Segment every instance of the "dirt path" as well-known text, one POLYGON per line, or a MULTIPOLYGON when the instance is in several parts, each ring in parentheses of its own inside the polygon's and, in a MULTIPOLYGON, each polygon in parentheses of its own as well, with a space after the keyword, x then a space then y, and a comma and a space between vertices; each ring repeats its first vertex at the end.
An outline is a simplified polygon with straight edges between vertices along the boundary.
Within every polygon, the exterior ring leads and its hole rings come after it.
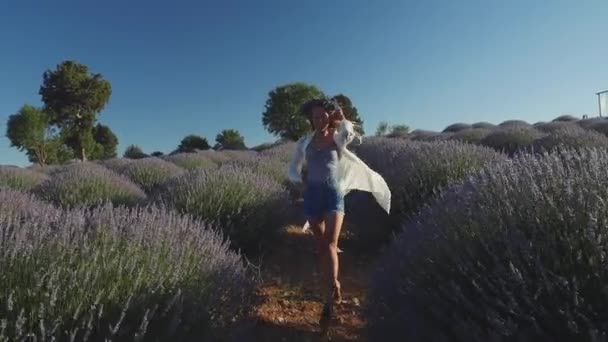
MULTIPOLYGON (((318 323, 322 309, 316 272, 316 261, 313 236, 311 232, 302 232, 300 227, 294 226, 286 229, 282 243, 267 254, 266 260, 262 260, 262 273, 265 281, 259 290, 260 303, 256 308, 253 319, 256 323, 256 341, 320 341, 319 327, 318 323)), ((340 247, 346 251, 340 254, 340 279, 342 286, 343 303, 336 307, 336 318, 330 330, 330 341, 366 341, 363 337, 364 322, 361 312, 365 299, 366 275, 371 258, 354 255, 341 245, 340 247)), ((347 223, 343 229, 348 229, 347 223)))

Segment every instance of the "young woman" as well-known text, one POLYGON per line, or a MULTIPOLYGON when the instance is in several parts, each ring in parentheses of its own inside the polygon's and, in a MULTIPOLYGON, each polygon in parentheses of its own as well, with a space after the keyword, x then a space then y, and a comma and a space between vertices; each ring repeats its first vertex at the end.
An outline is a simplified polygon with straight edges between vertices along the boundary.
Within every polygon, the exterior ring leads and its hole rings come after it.
POLYGON ((330 265, 330 277, 328 285, 331 295, 326 302, 321 320, 322 324, 327 322, 331 316, 333 304, 341 301, 341 287, 338 277, 339 264, 338 255, 338 241, 344 218, 344 198, 349 191, 358 190, 371 192, 382 207, 388 212, 390 211, 390 191, 382 177, 368 167, 346 147, 356 136, 352 122, 346 120, 341 109, 337 104, 323 100, 312 100, 303 106, 303 111, 314 130, 298 141, 294 157, 289 167, 288 175, 292 182, 303 185, 304 211, 311 229, 316 237, 319 245, 319 266, 322 271, 326 257, 330 265), (304 164, 306 164, 306 178, 302 179, 301 172, 304 164))

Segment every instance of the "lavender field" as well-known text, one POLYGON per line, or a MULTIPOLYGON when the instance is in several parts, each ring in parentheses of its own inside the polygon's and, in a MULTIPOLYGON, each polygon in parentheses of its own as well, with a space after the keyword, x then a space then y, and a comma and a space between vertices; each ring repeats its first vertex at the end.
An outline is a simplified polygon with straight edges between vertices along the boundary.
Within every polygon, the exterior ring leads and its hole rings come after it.
MULTIPOLYGON (((500 123, 453 124, 442 132, 414 131, 400 137, 370 136, 350 148, 385 178, 393 193, 392 213, 386 216, 367 194, 354 193, 347 196, 347 219, 355 223, 356 231, 349 232, 352 245, 377 251, 365 313, 369 341, 393 340, 396 335, 407 341, 607 340, 606 251, 608 247, 608 120, 560 117, 550 122, 532 124, 517 120, 500 123)), ((260 276, 255 260, 271 245, 281 243, 279 232, 288 224, 302 224, 296 194, 286 179, 287 165, 295 144, 287 143, 258 151, 204 151, 138 159, 121 158, 30 168, 0 166, 0 340, 74 341, 223 340, 243 338, 242 328, 252 308, 260 276)))

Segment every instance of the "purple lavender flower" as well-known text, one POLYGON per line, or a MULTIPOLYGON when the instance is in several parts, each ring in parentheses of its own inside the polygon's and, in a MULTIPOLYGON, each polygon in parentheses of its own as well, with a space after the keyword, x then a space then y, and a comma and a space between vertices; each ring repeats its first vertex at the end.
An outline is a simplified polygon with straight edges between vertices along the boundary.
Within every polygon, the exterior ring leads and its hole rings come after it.
POLYGON ((182 174, 186 171, 173 163, 158 158, 150 157, 131 161, 116 171, 125 176, 140 187, 147 193, 152 193, 162 184, 173 178, 182 174))
POLYGON ((533 128, 527 126, 514 123, 513 125, 502 126, 499 128, 494 130, 483 138, 480 142, 482 145, 490 147, 500 152, 503 152, 510 156, 520 153, 530 152, 534 142, 538 139, 542 138, 545 134, 533 128))
POLYGON ((46 180, 48 176, 42 173, 36 171, 23 168, 4 166, 0 166, 0 187, 8 187, 13 189, 26 191, 30 190, 46 180))
POLYGON ((127 209, 107 205, 93 209, 59 210, 13 191, 0 190, 0 270, 0 286, 1 320, 0 339, 21 340, 28 336, 37 340, 67 340, 92 341, 121 338, 127 340, 146 339, 173 340, 218 340, 217 334, 231 331, 235 321, 240 322, 250 309, 257 280, 249 269, 244 266, 239 255, 231 251, 219 232, 201 221, 158 207, 127 209), (37 215, 21 210, 4 210, 6 201, 16 200, 20 207, 34 209, 37 215))
POLYGON ((217 164, 205 155, 197 152, 198 153, 180 153, 172 155, 163 156, 161 159, 171 162, 187 170, 192 170, 202 168, 213 168, 217 167, 217 164))
POLYGON ((560 149, 550 154, 521 154, 506 162, 488 165, 470 177, 443 190, 437 198, 423 208, 411 219, 403 221, 402 232, 378 261, 374 273, 366 312, 370 340, 384 340, 390 336, 416 341, 429 340, 483 341, 498 340, 585 340, 607 334, 608 326, 604 318, 608 302, 604 285, 608 280, 605 264, 605 252, 608 248, 608 177, 608 151, 604 148, 586 148, 576 150, 560 149))
POLYGON ((203 169, 195 170, 171 180, 163 186, 159 200, 181 212, 190 214, 210 222, 218 224, 230 238, 235 246, 249 250, 256 247, 260 243, 272 237, 275 231, 284 225, 290 208, 288 195, 286 189, 270 177, 262 173, 249 168, 231 164, 227 164, 216 169, 203 169))
POLYGON ((467 129, 463 129, 453 134, 450 138, 450 140, 455 140, 467 143, 474 144, 481 144, 481 141, 493 131, 493 129, 483 128, 471 128, 467 129))
POLYGON ((104 202, 109 201, 117 205, 135 205, 143 202, 146 198, 146 194, 136 185, 127 178, 94 163, 76 163, 78 164, 68 165, 53 174, 50 179, 42 183, 33 190, 39 197, 61 206, 73 207, 83 205, 83 206, 96 205, 104 202))
POLYGON ((375 137, 366 139, 363 144, 352 149, 358 156, 385 179, 392 193, 391 214, 389 218, 373 202, 369 196, 354 194, 347 199, 346 207, 348 211, 347 215, 357 222, 367 222, 362 227, 360 239, 366 243, 376 239, 382 240, 389 235, 395 225, 400 221, 402 217, 412 215, 422 206, 433 198, 437 191, 455 182, 465 178, 486 165, 502 161, 507 158, 490 148, 452 141, 446 142, 416 142, 375 137), (365 229, 369 225, 379 226, 373 230, 365 229))

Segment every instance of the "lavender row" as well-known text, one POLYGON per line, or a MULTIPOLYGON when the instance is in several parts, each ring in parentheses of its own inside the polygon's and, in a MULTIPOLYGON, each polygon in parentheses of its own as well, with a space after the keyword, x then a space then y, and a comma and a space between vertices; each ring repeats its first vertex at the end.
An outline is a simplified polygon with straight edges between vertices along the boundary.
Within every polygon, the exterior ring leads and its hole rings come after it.
POLYGON ((152 338, 163 340, 209 340, 230 332, 250 308, 256 279, 242 262, 240 256, 229 249, 220 232, 201 221, 158 207, 142 207, 134 209, 104 205, 91 209, 57 209, 28 195, 10 190, 1 190, 0 200, 3 204, 0 208, 0 267, 3 271, 0 277, 0 327, 0 339, 15 340, 29 339, 94 341, 101 340, 147 340, 152 338))
POLYGON ((559 149, 553 153, 517 155, 508 163, 490 164, 471 177, 443 190, 440 195, 409 220, 403 220, 402 232, 383 256, 378 260, 370 291, 369 305, 366 310, 370 340, 385 340, 394 335, 409 341, 443 340, 460 341, 545 340, 601 341, 608 332, 608 325, 605 320, 608 301, 604 289, 608 276, 605 265, 605 252, 608 248, 608 178, 604 175, 608 165, 608 152, 601 148, 559 149))

